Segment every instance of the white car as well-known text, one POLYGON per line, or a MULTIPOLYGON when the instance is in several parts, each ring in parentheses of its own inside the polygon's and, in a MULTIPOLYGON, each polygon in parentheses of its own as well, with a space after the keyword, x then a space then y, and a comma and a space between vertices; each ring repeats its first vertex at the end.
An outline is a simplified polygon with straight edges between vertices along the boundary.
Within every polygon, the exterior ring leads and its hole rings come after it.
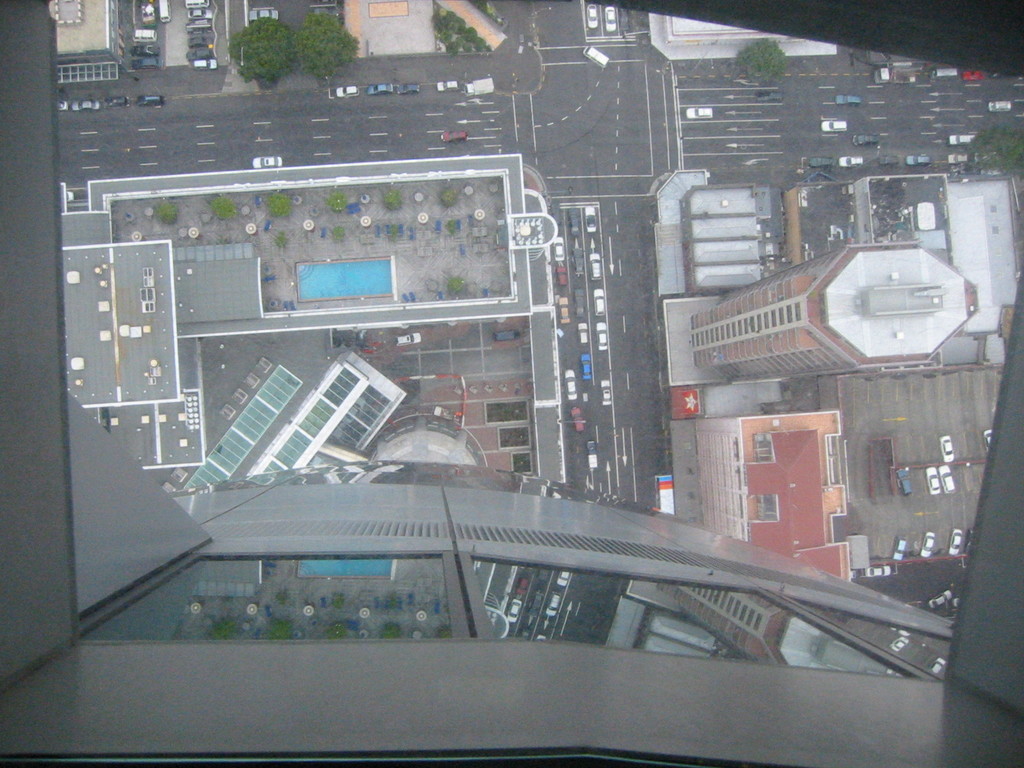
POLYGON ((564 373, 567 397, 568 401, 575 401, 577 398, 577 387, 575 370, 571 368, 567 368, 564 373))
POLYGON ((951 533, 948 549, 948 554, 952 556, 958 555, 962 552, 964 537, 963 530, 956 528, 951 533))
POLYGON ((565 261, 565 254, 564 241, 561 237, 553 239, 551 247, 554 259, 557 262, 561 262, 565 261))
POLYGON ((944 464, 938 468, 938 472, 942 485, 943 491, 946 493, 951 493, 955 492, 955 485, 950 467, 944 464))
POLYGON ((253 159, 252 166, 255 169, 283 167, 283 163, 281 157, 271 156, 259 157, 253 159))
POLYGON ((602 405, 610 405, 612 401, 611 390, 611 380, 601 380, 600 384, 602 393, 602 405))
POLYGON ((951 436, 947 435, 940 437, 940 449, 942 456, 942 461, 945 463, 949 463, 955 461, 955 455, 951 436))
POLYGON ((1009 101, 992 101, 988 103, 988 111, 993 112, 1002 112, 1011 111, 1012 107, 1012 103, 1009 101))
POLYGON ((586 10, 586 23, 588 29, 598 29, 600 21, 599 10, 597 5, 593 4, 588 4, 586 10))
POLYGON ((194 8, 188 9, 188 20, 207 19, 214 19, 214 10, 207 7, 208 8, 194 8))
POLYGON ((935 467, 927 467, 925 471, 928 486, 929 494, 934 495, 941 493, 941 483, 939 476, 938 469, 935 467))
POLYGON ((580 343, 582 346, 586 346, 589 342, 588 326, 587 323, 579 323, 578 327, 580 343))
POLYGON ((595 289, 593 293, 594 303, 594 314, 599 317, 604 317, 606 309, 605 300, 605 293, 603 289, 595 289))
POLYGON ((359 91, 359 88, 355 86, 344 86, 331 89, 328 94, 332 98, 345 98, 358 95, 359 91))
POLYGON ((605 6, 604 15, 604 20, 606 33, 613 34, 617 32, 617 12, 615 6, 605 6))
POLYGON ((593 251, 589 257, 591 274, 591 278, 595 280, 600 280, 602 275, 601 255, 593 251))
POLYGON ((846 121, 840 120, 826 120, 821 122, 821 130, 824 132, 845 132, 847 129, 847 125, 846 121))
POLYGON ((710 107, 691 107, 686 109, 685 115, 687 119, 707 119, 713 117, 713 109, 710 107))
POLYGON ((597 232, 597 214, 595 206, 586 206, 584 209, 584 220, 586 232, 591 233, 597 232))
POLYGON ((442 92, 454 90, 458 90, 458 81, 439 81, 436 85, 438 91, 442 92))
POLYGON ((545 615, 550 618, 557 615, 559 606, 561 601, 561 593, 556 593, 552 595, 549 606, 545 612, 545 615))
POLYGON ((839 167, 854 167, 863 165, 864 158, 860 156, 844 156, 839 158, 839 167))
POLYGON ((909 644, 909 638, 903 635, 900 635, 894 640, 890 644, 891 651, 898 652, 909 644))
POLYGON ((277 10, 272 8, 259 8, 257 9, 250 9, 248 15, 248 21, 251 22, 263 18, 279 19, 279 14, 277 10))
POLYGON ((920 552, 920 557, 925 558, 930 557, 935 553, 936 541, 936 534, 930 531, 925 533, 924 538, 920 552))
POLYGON ((871 566, 864 570, 864 577, 880 577, 892 575, 892 567, 887 565, 881 565, 877 566, 871 566))
POLYGON ((598 349, 600 351, 606 351, 608 348, 608 339, 607 324, 604 322, 598 322, 595 326, 598 349))
POLYGON ((521 599, 515 599, 510 603, 507 618, 510 624, 516 622, 520 613, 523 604, 521 599))
POLYGON ((406 335, 398 336, 395 341, 397 346, 404 346, 419 343, 422 341, 422 337, 420 333, 412 333, 406 335))
POLYGON ((567 586, 570 578, 570 572, 566 571, 561 571, 557 578, 556 583, 558 587, 563 587, 567 586))

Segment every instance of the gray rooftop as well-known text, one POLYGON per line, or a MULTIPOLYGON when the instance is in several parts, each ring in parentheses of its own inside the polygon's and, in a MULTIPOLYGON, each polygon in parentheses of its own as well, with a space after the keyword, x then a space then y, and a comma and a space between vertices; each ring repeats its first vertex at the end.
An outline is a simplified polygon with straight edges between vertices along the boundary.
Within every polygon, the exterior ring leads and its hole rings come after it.
POLYGON ((719 297, 699 297, 664 300, 663 305, 665 320, 665 341, 668 354, 668 364, 669 384, 673 386, 724 382, 725 378, 715 370, 698 368, 694 363, 690 337, 690 318, 692 314, 712 308, 720 301, 719 297))
POLYGON ((756 204, 753 194, 753 187, 739 187, 711 187, 694 190, 688 198, 688 212, 691 217, 729 215, 754 215, 756 211, 756 204))
POLYGON ((171 277, 170 243, 149 242, 90 247, 70 247, 63 250, 67 380, 71 392, 84 406, 132 402, 150 402, 177 399, 179 392, 175 330, 174 292, 171 277))
POLYGON ((223 260, 194 262, 176 260, 174 266, 177 310, 182 323, 196 324, 223 321, 258 319, 262 314, 262 304, 260 296, 260 262, 254 258, 235 258, 223 260))
POLYGON ((83 211, 67 213, 61 217, 61 231, 63 247, 110 243, 112 239, 110 215, 105 212, 97 212, 83 211))

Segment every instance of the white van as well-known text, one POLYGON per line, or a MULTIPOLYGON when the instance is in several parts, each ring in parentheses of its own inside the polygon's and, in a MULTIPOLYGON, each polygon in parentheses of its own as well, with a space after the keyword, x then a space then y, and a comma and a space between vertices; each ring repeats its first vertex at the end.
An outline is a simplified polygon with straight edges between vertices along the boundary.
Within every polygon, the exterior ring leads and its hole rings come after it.
POLYGON ((169 23, 171 19, 169 9, 169 0, 158 0, 159 18, 162 23, 169 23))
POLYGON ((959 73, 958 69, 949 67, 936 67, 933 71, 933 77, 938 78, 953 78, 958 77, 959 73))
POLYGON ((209 8, 209 0, 185 0, 185 5, 187 9, 194 9, 209 8))
POLYGON ((588 47, 583 50, 583 55, 603 68, 608 64, 610 60, 609 57, 594 47, 588 47))
POLYGON ((134 41, 138 43, 143 43, 156 42, 157 38, 157 31, 150 29, 134 29, 134 41))

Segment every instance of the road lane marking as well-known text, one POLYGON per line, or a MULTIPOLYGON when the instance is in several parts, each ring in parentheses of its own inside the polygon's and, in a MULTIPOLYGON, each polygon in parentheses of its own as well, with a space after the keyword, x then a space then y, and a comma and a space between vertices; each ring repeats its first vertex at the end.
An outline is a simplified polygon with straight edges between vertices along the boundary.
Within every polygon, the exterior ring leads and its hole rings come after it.
POLYGON ((96 135, 100 132, 96 131, 80 131, 79 134, 80 135, 84 136, 89 135, 96 135))
POLYGON ((311 122, 326 122, 330 120, 330 118, 311 118, 311 122))
POLYGON ((212 159, 198 159, 197 162, 204 163, 210 163, 215 162, 215 159, 210 158, 212 159))
POLYGON ((213 124, 201 124, 199 125, 193 126, 197 129, 213 128, 216 126, 213 124))
POLYGON ((146 127, 142 128, 138 128, 137 131, 140 132, 151 132, 156 130, 156 128, 154 127, 146 127))
POLYGON ((216 142, 212 141, 208 141, 204 142, 197 142, 197 146, 215 146, 216 142))
POLYGON ((369 135, 372 137, 378 137, 387 136, 390 134, 387 132, 380 132, 376 133, 370 133, 369 135))
POLYGON ((251 124, 256 125, 270 125, 272 121, 255 121, 251 124))
POLYGON ((329 135, 317 135, 312 137, 315 140, 321 140, 329 139, 333 138, 329 135))

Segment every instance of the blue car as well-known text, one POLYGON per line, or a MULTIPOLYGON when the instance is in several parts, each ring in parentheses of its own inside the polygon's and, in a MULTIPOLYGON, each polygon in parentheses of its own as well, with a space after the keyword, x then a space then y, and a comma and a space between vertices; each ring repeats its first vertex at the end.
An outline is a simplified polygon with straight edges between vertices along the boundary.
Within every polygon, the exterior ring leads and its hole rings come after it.
POLYGON ((588 353, 581 353, 580 360, 582 372, 582 379, 586 381, 592 380, 592 374, 591 355, 588 353))

